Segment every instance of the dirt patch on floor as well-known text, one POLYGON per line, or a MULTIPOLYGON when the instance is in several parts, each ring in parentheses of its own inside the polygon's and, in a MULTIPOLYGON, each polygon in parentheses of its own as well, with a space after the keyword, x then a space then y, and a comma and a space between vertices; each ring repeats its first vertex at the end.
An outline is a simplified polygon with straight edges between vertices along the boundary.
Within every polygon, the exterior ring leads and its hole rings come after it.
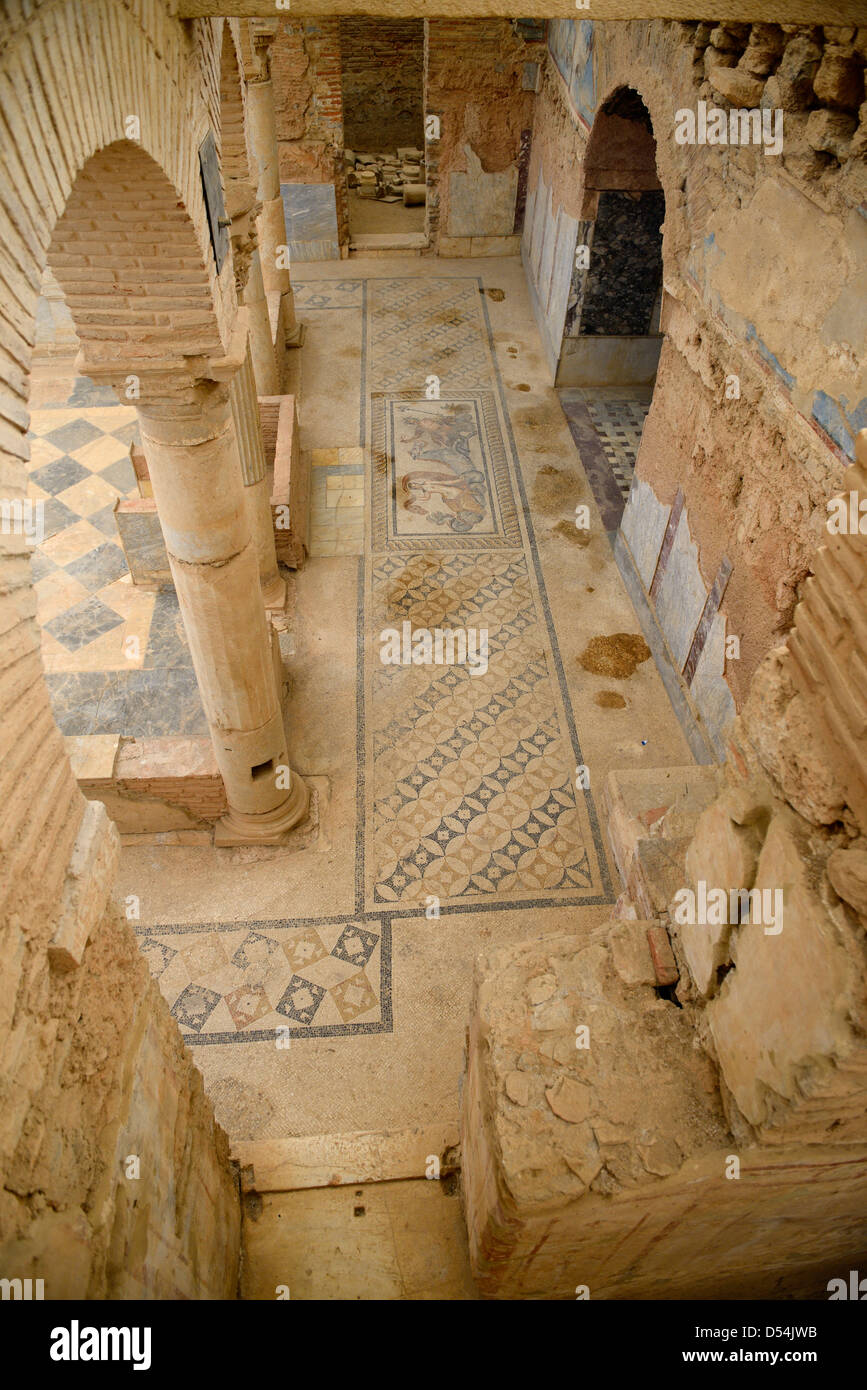
POLYGON ((626 707, 626 700, 620 693, 613 691, 601 691, 596 693, 594 701, 599 707, 610 709, 619 709, 626 707))
POLYGON ((608 636, 596 636, 591 638, 578 660, 583 669, 595 674, 626 679, 633 675, 638 665, 649 659, 652 653, 643 638, 639 634, 616 633, 608 636))
POLYGON ((544 515, 555 516, 567 509, 572 510, 582 495, 581 481, 576 474, 568 470, 561 470, 552 465, 545 465, 539 469, 533 482, 532 493, 533 506, 544 515))
POLYGON ((502 302, 505 298, 505 291, 499 288, 491 288, 485 287, 483 291, 489 298, 496 302, 502 302))
POLYGON ((573 523, 564 519, 558 522, 551 530, 551 534, 561 536, 568 541, 581 547, 586 547, 591 539, 589 531, 577 528, 573 523))

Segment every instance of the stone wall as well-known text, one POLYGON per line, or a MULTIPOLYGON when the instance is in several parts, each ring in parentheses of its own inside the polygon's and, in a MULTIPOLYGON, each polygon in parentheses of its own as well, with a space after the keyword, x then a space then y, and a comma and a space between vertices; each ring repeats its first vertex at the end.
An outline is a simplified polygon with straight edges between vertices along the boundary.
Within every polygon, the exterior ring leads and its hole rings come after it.
MULTIPOLYGON (((867 412, 864 323, 859 317, 867 226, 858 210, 867 190, 867 112, 862 91, 867 29, 654 23, 587 24, 552 28, 544 84, 536 103, 525 234, 525 261, 552 373, 559 357, 578 233, 596 213, 583 179, 588 143, 600 107, 621 87, 638 91, 651 116, 659 177, 665 193, 663 347, 654 397, 638 460, 636 489, 624 515, 622 532, 639 551, 651 549, 659 517, 682 505, 684 534, 700 615, 725 562, 732 569, 719 614, 727 635, 738 637, 740 656, 726 659, 719 641, 712 672, 706 663, 696 705, 718 740, 737 706, 741 705, 758 662, 787 629, 815 547, 823 533, 826 500, 839 487, 867 412), (767 105, 784 111, 784 146, 780 157, 751 146, 679 145, 674 138, 676 112, 701 101, 718 107, 767 105)), ((662 628, 666 641, 689 652, 691 636, 662 628)), ((647 598, 654 570, 635 581, 647 598)))
POLYGON ((274 86, 281 182, 326 183, 335 181, 335 170, 342 174, 343 118, 339 20, 286 20, 280 24, 271 51, 271 69, 274 86))
MULTIPOLYGON (((0 534, 0 775, 3 811, 0 838, 0 1051, 3 1055, 0 1228, 3 1277, 44 1277, 47 1297, 229 1297, 236 1286, 239 1235, 235 1178, 199 1078, 138 952, 131 929, 109 902, 117 836, 104 814, 78 791, 42 678, 36 607, 25 537, 13 531, 0 534), (133 1154, 141 1160, 139 1178, 126 1177, 122 1160, 133 1154)), ((79 337, 95 356, 154 359, 155 343, 170 338, 173 353, 226 347, 237 308, 230 258, 216 275, 196 154, 215 110, 222 24, 182 26, 159 4, 68 1, 9 11, 0 60, 9 130, 0 208, 0 489, 7 500, 25 497, 29 377, 38 294, 51 235, 76 192, 78 176, 106 175, 89 220, 75 215, 76 254, 62 272, 79 337), (142 169, 161 171, 146 191, 169 221, 133 230, 129 205, 142 169), (113 177, 119 166, 104 159, 108 149, 130 156, 128 187, 113 177), (130 115, 139 118, 139 142, 126 144, 130 115), (174 191, 170 207, 161 201, 167 183, 174 191), (154 284, 173 291, 158 303, 154 284), (189 221, 178 227, 179 198, 189 221)))
POLYGON ((862 1122, 839 1141, 826 1130, 761 1143, 745 1128, 731 1130, 714 1062, 696 1046, 696 1012, 658 997, 650 953, 629 949, 613 924, 586 937, 548 935, 491 953, 478 961, 462 1106, 462 1184, 473 1273, 483 1297, 501 1299, 685 1299, 822 1297, 829 1277, 845 1275, 867 1248, 867 1140, 862 1122))
MULTIPOLYGON (((474 1272, 486 1297, 695 1298, 818 1297, 867 1254, 867 752, 863 699, 852 699, 851 677, 864 668, 867 538, 857 531, 835 536, 796 610, 790 643, 764 656, 729 736, 725 769, 686 767, 612 772, 606 789, 609 840, 624 887, 613 921, 587 938, 541 936, 479 961, 463 1099, 462 1174, 474 1272)), ((864 496, 867 429, 857 436, 853 484, 864 496)))
POLYGON ((427 144, 429 225, 434 246, 441 255, 482 255, 515 254, 520 226, 519 194, 525 174, 534 97, 524 65, 542 60, 542 43, 524 41, 507 19, 465 21, 437 20, 428 21, 426 111, 440 116, 441 139, 427 144))
POLYGON ((340 22, 340 34, 345 146, 357 152, 393 151, 402 146, 420 147, 423 140, 423 86, 424 26, 421 20, 382 20, 342 18, 340 22))
POLYGON ((344 140, 339 19, 281 20, 271 51, 271 71, 274 90, 281 184, 330 184, 334 186, 339 245, 346 245, 349 239, 348 210, 343 158, 344 140))

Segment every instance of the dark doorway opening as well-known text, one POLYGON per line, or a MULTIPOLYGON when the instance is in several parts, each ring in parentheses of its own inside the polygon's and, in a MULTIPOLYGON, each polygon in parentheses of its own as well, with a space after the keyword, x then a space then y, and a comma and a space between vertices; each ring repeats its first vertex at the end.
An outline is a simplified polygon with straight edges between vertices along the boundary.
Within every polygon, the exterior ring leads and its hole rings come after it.
POLYGON ((398 244, 406 237, 425 244, 426 190, 423 103, 424 77, 424 21, 343 18, 340 23, 345 163, 351 241, 356 246, 398 244))

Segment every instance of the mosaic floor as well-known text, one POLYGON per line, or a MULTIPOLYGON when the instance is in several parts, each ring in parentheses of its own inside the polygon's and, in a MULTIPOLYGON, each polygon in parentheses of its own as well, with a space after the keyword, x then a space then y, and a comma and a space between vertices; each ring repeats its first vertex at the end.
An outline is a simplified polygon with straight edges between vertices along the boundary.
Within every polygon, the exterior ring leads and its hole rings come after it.
POLYGON ((141 944, 150 968, 189 1043, 288 1042, 295 1036, 339 1036, 348 1032, 375 1032, 390 1029, 390 934, 380 921, 318 920, 314 922, 218 924, 203 931, 188 927, 146 934, 141 944))
POLYGON ((357 631, 357 812, 354 914, 349 918, 202 923, 200 927, 142 926, 139 931, 164 995, 189 1042, 196 1044, 274 1043, 284 1028, 289 1039, 392 1031, 391 954, 394 932, 426 915, 602 904, 613 899, 592 795, 574 785, 576 769, 583 761, 556 640, 478 280, 465 275, 300 283, 295 293, 298 308, 360 310, 364 414, 358 447, 314 451, 313 555, 358 554, 361 536, 337 536, 340 513, 366 514, 357 631), (478 661, 457 661, 444 644, 441 662, 383 663, 383 633, 406 630, 464 634, 478 661), (434 367, 438 394, 429 395, 434 367))

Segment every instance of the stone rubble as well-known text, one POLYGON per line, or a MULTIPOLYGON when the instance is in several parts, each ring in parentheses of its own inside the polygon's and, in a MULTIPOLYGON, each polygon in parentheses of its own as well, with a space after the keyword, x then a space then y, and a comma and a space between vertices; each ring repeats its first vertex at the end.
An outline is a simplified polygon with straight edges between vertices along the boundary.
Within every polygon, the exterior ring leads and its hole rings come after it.
POLYGON ((348 188, 355 189, 359 197, 389 202, 403 201, 405 206, 425 204, 426 199, 424 151, 411 147, 400 147, 396 152, 362 153, 347 149, 343 152, 348 188))

